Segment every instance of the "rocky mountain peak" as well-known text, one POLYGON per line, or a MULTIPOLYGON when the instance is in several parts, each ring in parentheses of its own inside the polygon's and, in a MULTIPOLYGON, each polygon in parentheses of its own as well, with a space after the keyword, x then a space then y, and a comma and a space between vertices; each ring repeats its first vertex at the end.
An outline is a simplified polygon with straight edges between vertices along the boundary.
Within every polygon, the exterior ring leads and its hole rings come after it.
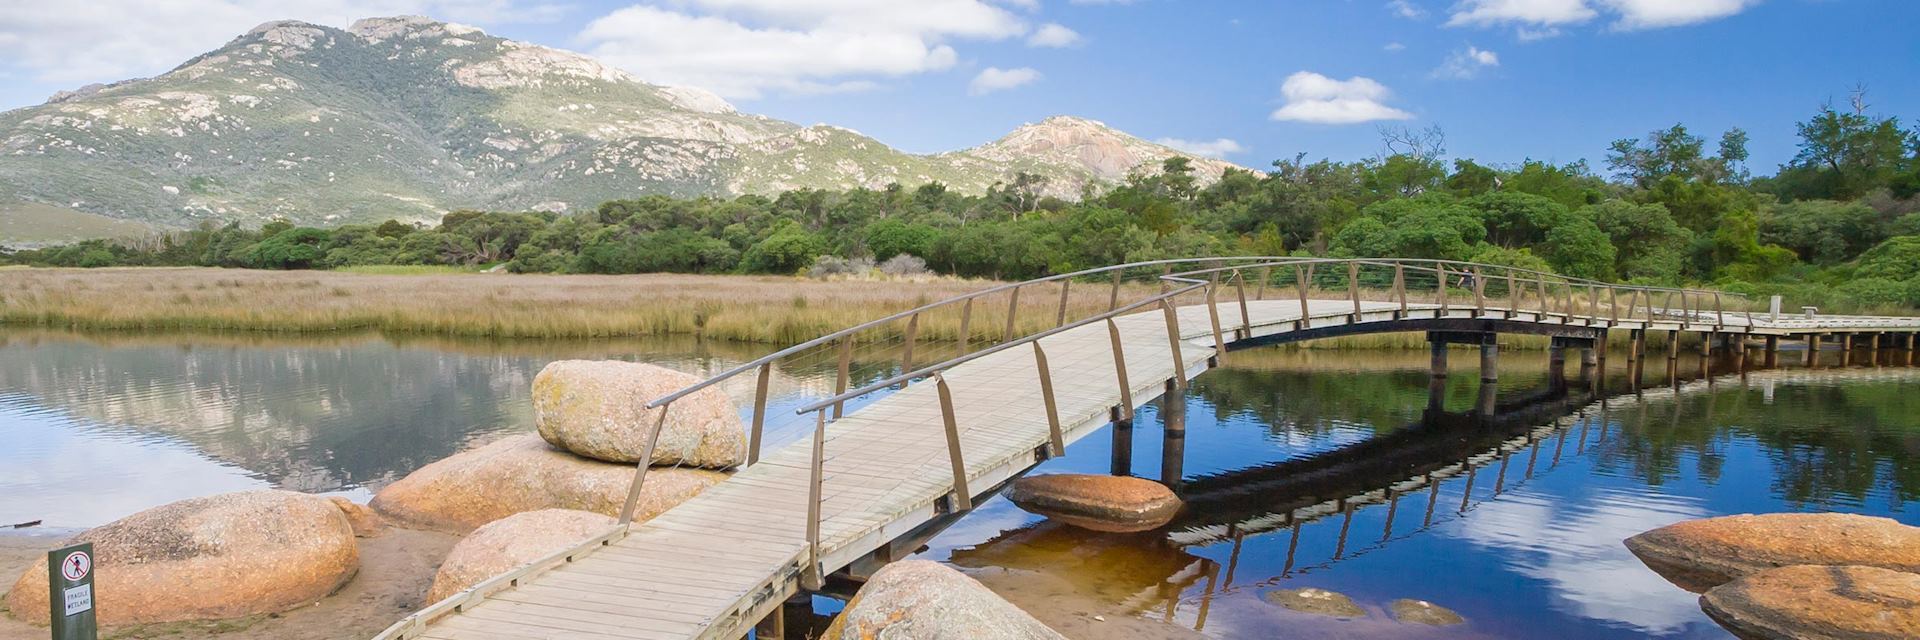
POLYGON ((374 43, 396 39, 417 39, 468 36, 485 36, 484 31, 471 26, 442 22, 428 17, 415 15, 365 18, 357 21, 348 27, 348 32, 374 43))
MULTIPOLYGON (((1003 161, 1010 161, 1019 158, 1038 158, 1053 163, 1068 163, 1083 166, 1101 180, 1115 181, 1141 170, 1154 171, 1165 158, 1188 154, 1126 134, 1099 121, 1075 116, 1057 115, 1019 127, 1005 137, 972 150, 977 155, 1003 161)), ((1222 161, 1203 158, 1192 158, 1197 175, 1210 180, 1236 165, 1222 161)))

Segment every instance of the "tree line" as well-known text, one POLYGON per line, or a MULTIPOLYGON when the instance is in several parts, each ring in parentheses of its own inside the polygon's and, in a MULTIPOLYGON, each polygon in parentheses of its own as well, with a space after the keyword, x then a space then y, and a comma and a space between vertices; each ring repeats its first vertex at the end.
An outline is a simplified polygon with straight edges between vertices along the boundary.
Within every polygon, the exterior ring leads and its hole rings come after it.
POLYGON ((1282 158, 1266 172, 1233 171, 1205 186, 1179 157, 1107 189, 1086 189, 1076 201, 1047 196, 1045 178, 1021 173, 979 195, 960 194, 934 182, 913 188, 787 191, 774 197, 676 198, 658 195, 612 201, 580 213, 456 211, 431 226, 398 222, 318 228, 271 222, 260 227, 213 225, 134 240, 94 241, 0 254, 0 261, 53 266, 188 265, 274 269, 321 269, 368 265, 504 265, 510 271, 560 273, 799 273, 824 256, 882 261, 904 254, 921 258, 935 271, 956 276, 1020 279, 1131 261, 1209 255, 1379 256, 1463 260, 1554 271, 1568 276, 1652 284, 1707 283, 1745 293, 1790 293, 1811 304, 1840 298, 1871 306, 1920 306, 1920 130, 1903 128, 1897 117, 1874 115, 1858 90, 1846 106, 1826 105, 1798 127, 1799 153, 1771 176, 1749 173, 1746 132, 1732 129, 1711 141, 1680 124, 1610 145, 1602 174, 1583 161, 1561 164, 1529 160, 1507 167, 1446 158, 1440 131, 1382 130, 1386 151, 1358 162, 1282 158))

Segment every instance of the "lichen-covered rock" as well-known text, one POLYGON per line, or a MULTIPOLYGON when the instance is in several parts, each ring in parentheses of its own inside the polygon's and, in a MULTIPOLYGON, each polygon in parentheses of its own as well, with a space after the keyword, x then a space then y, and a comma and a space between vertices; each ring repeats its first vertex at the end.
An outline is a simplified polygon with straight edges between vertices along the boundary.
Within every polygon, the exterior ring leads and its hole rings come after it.
POLYGON ((1920 575, 1874 567, 1801 565, 1758 571, 1712 589, 1700 598, 1701 608, 1714 620, 1736 636, 1748 640, 1908 640, 1920 637, 1920 575))
POLYGON ((615 518, 591 512, 561 509, 548 509, 517 514, 487 524, 477 529, 452 549, 437 571, 427 597, 427 602, 437 602, 496 575, 509 571, 553 553, 572 548, 587 539, 606 531, 617 523, 615 518))
POLYGON ((1388 609, 1395 620, 1404 623, 1437 626, 1451 626, 1465 623, 1465 619, 1456 612, 1423 600, 1402 599, 1391 602, 1388 609))
POLYGON ((880 637, 889 640, 1065 640, 1062 636, 969 577, 940 563, 922 560, 905 560, 882 567, 860 590, 822 636, 823 640, 872 640, 880 637))
MULTIPOLYGON (((369 504, 387 518, 417 526, 463 534, 485 524, 518 513, 548 509, 574 509, 617 517, 630 489, 636 467, 587 459, 556 449, 534 434, 511 437, 429 464, 381 490, 369 504)), ((681 468, 649 469, 634 518, 642 522, 690 498, 728 477, 726 472, 681 468)))
POLYGON ((1022 478, 1013 482, 1007 498, 1022 509, 1068 524, 1097 531, 1116 532, 1132 532, 1150 530, 1166 525, 1179 511, 1183 503, 1170 489, 1156 482, 1134 477, 1081 474, 1057 474, 1022 478))
POLYGON ((581 456, 613 462, 639 462, 661 410, 668 412, 651 455, 652 465, 683 465, 721 469, 736 467, 745 462, 745 433, 736 408, 718 387, 710 387, 677 400, 662 409, 646 408, 650 401, 701 381, 694 376, 649 364, 614 361, 572 361, 551 362, 533 380, 532 398, 538 432, 546 441, 581 456))
MULTIPOLYGON (((338 589, 354 576, 359 567, 359 549, 346 514, 326 498, 279 490, 257 490, 189 499, 149 509, 80 534, 72 542, 92 542, 98 622, 105 625, 224 619, 281 611, 317 601, 338 589)), ((49 614, 46 560, 42 559, 24 572, 8 594, 8 606, 14 615, 36 624, 48 624, 49 614)))
POLYGON ((364 538, 377 536, 384 531, 386 525, 383 518, 369 506, 353 502, 343 497, 336 496, 328 498, 347 518, 350 525, 356 536, 364 538))
POLYGON ((1737 515, 1681 522, 1640 534, 1625 541, 1626 546, 1650 568, 1678 586, 1698 593, 1750 573, 1782 566, 1801 565, 1848 565, 1875 566, 1920 573, 1920 528, 1906 526, 1888 518, 1833 513, 1813 514, 1737 515))
POLYGON ((1336 592, 1315 588, 1267 591, 1261 597, 1267 602, 1300 612, 1334 617, 1349 618, 1365 617, 1367 613, 1348 596, 1336 592))

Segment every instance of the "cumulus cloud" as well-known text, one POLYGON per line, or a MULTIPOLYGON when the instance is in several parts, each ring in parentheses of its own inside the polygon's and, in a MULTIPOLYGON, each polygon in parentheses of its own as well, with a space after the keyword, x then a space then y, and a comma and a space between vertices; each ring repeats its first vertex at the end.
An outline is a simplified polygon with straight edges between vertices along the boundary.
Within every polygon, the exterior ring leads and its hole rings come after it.
POLYGON ((0 1, 0 68, 52 83, 102 82, 161 73, 195 55, 216 48, 258 24, 273 20, 294 19, 343 28, 358 18, 419 13, 446 20, 481 25, 552 21, 567 12, 563 4, 532 0, 324 0, 291 4, 280 0, 91 0, 83 2, 0 1))
POLYGON ((1391 42, 1383 46, 1383 50, 1390 52, 1399 52, 1405 50, 1406 46, 1399 42, 1391 42))
POLYGON ((1484 69, 1499 66, 1500 62, 1497 54, 1491 51, 1484 50, 1469 45, 1466 49, 1454 52, 1432 74, 1435 78, 1469 79, 1476 77, 1484 69))
POLYGON ((1246 151, 1245 147, 1236 141, 1228 138, 1219 138, 1212 140, 1190 140, 1178 138, 1159 138, 1153 142, 1191 155, 1219 159, 1246 151))
POLYGON ((1040 72, 1031 68, 1002 69, 995 67, 988 67, 977 74, 969 84, 969 95, 981 95, 1015 88, 1035 82, 1041 78, 1040 72))
POLYGON ((1757 4, 1761 0, 1603 0, 1621 16, 1613 27, 1623 30, 1653 29, 1697 24, 1735 15, 1757 4))
POLYGON ((1446 26, 1512 26, 1521 40, 1528 41, 1554 37, 1561 34, 1563 27, 1587 23, 1599 17, 1603 10, 1616 18, 1609 24, 1614 30, 1628 31, 1692 25, 1732 16, 1758 4, 1761 0, 1464 0, 1452 10, 1446 26))
POLYGON ((1383 104, 1392 94, 1387 87, 1369 78, 1356 76, 1345 80, 1336 80, 1314 72, 1300 71, 1289 76, 1283 84, 1281 92, 1285 104, 1270 115, 1271 119, 1278 121, 1292 121, 1325 124, 1350 124, 1384 120, 1405 120, 1414 118, 1412 114, 1383 104))
POLYGON ((1028 46, 1055 48, 1062 48, 1077 45, 1082 41, 1081 35, 1071 29, 1056 23, 1047 23, 1034 31, 1027 40, 1028 46))
POLYGON ((731 98, 756 98, 769 91, 802 92, 838 91, 872 86, 875 80, 949 69, 958 59, 952 40, 1003 40, 1026 34, 1028 27, 1019 17, 1002 7, 977 0, 930 0, 906 4, 889 0, 681 0, 668 9, 644 5, 626 7, 591 22, 579 37, 589 52, 652 82, 701 87, 731 98))
POLYGON ((1426 17, 1427 11, 1409 0, 1392 0, 1386 4, 1389 10, 1398 17, 1406 19, 1416 20, 1426 17))

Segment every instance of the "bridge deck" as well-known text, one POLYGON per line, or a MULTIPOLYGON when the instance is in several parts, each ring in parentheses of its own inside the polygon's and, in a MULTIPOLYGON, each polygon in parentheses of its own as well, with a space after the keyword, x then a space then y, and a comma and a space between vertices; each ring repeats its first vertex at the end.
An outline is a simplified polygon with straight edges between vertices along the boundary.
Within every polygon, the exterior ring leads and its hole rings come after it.
MULTIPOLYGON (((431 621, 417 637, 456 640, 568 638, 738 638, 796 589, 809 552, 806 536, 812 445, 804 440, 774 452, 719 485, 602 546, 431 621)), ((940 516, 940 505, 952 489, 952 473, 935 384, 914 384, 851 412, 827 427, 821 513, 821 563, 825 571, 836 571, 940 516)), ((998 485, 1040 462, 1049 430, 1031 348, 1019 347, 986 356, 944 372, 952 394, 971 488, 978 494, 998 485)), ((1049 357, 1065 440, 1071 442, 1104 426, 1121 401, 1107 329, 1096 322, 1040 340, 1049 357)), ((1396 303, 1366 302, 1356 318, 1351 300, 1310 300, 1311 319, 1302 324, 1299 300, 1250 301, 1243 338, 1257 338, 1364 323, 1394 323, 1405 320, 1500 320, 1549 326, 1606 327, 1605 320, 1521 312, 1476 314, 1471 307, 1442 310, 1419 304, 1402 313, 1396 303)), ((1176 373, 1162 313, 1142 313, 1116 319, 1135 405, 1153 400, 1176 373)), ((1185 373, 1197 376, 1213 353, 1213 335, 1205 305, 1178 308, 1185 373)), ((1754 326, 1729 314, 1726 330, 1770 334, 1803 333, 1819 328, 1754 326)), ((1614 328, 1710 330, 1710 318, 1693 318, 1693 324, 1620 322, 1614 328)), ((1221 324, 1229 332, 1243 327, 1238 303, 1220 303, 1221 324)))

